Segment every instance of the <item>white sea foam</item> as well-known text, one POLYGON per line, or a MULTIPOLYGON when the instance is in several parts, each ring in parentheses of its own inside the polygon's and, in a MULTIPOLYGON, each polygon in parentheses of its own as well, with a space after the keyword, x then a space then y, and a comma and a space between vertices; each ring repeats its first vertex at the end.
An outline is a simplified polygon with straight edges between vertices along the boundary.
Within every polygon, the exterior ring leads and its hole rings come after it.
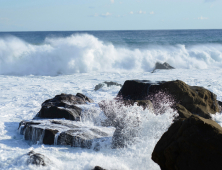
MULTIPOLYGON (((41 107, 41 103, 48 99, 53 97, 58 94, 65 93, 71 94, 82 93, 92 98, 95 102, 85 107, 86 114, 82 118, 83 123, 99 125, 104 119, 103 115, 96 104, 102 100, 109 100, 114 99, 121 87, 110 86, 112 87, 104 87, 100 90, 94 92, 94 86, 108 80, 123 84, 126 79, 136 79, 156 81, 166 81, 179 79, 184 81, 188 84, 194 86, 203 86, 218 95, 217 99, 222 101, 222 69, 195 70, 191 69, 175 69, 173 70, 160 70, 153 74, 149 72, 125 72, 119 73, 113 72, 95 73, 78 73, 70 75, 64 75, 51 77, 49 76, 16 76, 0 75, 0 158, 0 169, 5 170, 10 169, 14 170, 29 169, 51 169, 68 170, 72 169, 81 170, 90 170, 97 165, 107 169, 127 170, 138 169, 143 169, 160 170, 159 166, 151 160, 151 155, 156 143, 172 122, 173 110, 167 109, 164 114, 156 115, 137 107, 125 108, 124 112, 127 112, 129 117, 133 115, 133 118, 139 117, 142 121, 140 125, 140 136, 136 138, 134 143, 123 149, 111 149, 104 143, 101 147, 100 151, 97 152, 92 149, 88 149, 74 148, 67 146, 34 145, 24 140, 23 136, 18 133, 19 122, 23 120, 31 119, 37 114, 41 107), (27 156, 23 156, 32 150, 49 158, 53 162, 47 167, 39 167, 27 165, 27 156)), ((221 124, 221 114, 215 115, 215 120, 221 124)))
POLYGON ((6 37, 0 39, 0 74, 5 75, 52 75, 80 73, 97 72, 121 72, 132 71, 136 72, 141 71, 150 71, 154 68, 156 61, 167 62, 175 68, 192 69, 199 69, 220 68, 222 65, 222 45, 218 44, 207 44, 187 46, 183 45, 167 46, 154 46, 150 45, 142 49, 132 49, 121 47, 117 47, 110 43, 104 42, 93 36, 88 34, 77 34, 79 35, 74 35, 64 38, 46 38, 43 44, 39 45, 33 45, 15 37, 6 37))

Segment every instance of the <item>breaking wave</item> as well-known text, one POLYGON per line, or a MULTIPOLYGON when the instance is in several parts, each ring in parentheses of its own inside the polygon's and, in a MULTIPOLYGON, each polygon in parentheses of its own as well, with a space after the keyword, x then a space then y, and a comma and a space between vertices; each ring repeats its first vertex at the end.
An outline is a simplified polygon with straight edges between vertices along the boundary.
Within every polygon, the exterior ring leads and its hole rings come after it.
POLYGON ((63 74, 83 73, 94 72, 103 72, 148 71, 152 71, 157 61, 162 62, 167 62, 175 68, 190 69, 198 69, 221 68, 222 64, 222 44, 204 44, 188 46, 182 45, 147 45, 147 48, 139 49, 130 49, 127 47, 117 47, 110 43, 104 42, 93 36, 88 34, 77 34, 62 38, 46 38, 44 42, 40 45, 36 45, 28 43, 16 37, 6 37, 0 39, 0 75, 48 75, 53 76, 63 74))

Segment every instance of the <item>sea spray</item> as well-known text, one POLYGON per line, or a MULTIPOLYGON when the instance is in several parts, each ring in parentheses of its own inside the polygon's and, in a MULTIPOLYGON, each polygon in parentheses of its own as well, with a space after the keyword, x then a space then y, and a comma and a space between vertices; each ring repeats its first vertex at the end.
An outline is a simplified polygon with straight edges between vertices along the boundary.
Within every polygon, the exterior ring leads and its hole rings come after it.
POLYGON ((94 72, 125 72, 129 71, 133 72, 144 71, 152 71, 156 62, 166 62, 176 68, 184 68, 189 69, 193 68, 197 69, 218 68, 222 66, 222 44, 201 44, 186 46, 182 44, 172 45, 149 45, 145 48, 139 49, 141 48, 130 49, 127 47, 118 47, 109 42, 104 42, 93 36, 88 34, 75 34, 68 37, 58 38, 46 38, 42 44, 36 45, 28 43, 16 37, 0 38, 0 74, 5 75, 49 75, 53 76, 57 75, 66 74, 94 72))

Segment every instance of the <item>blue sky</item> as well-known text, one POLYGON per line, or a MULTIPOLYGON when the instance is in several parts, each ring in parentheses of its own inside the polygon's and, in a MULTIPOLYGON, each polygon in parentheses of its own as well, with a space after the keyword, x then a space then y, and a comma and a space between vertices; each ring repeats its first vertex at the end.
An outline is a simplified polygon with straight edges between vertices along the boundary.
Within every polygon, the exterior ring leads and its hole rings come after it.
POLYGON ((144 30, 167 29, 222 29, 222 0, 0 0, 0 31, 63 31, 68 30, 72 31, 79 30, 144 30))

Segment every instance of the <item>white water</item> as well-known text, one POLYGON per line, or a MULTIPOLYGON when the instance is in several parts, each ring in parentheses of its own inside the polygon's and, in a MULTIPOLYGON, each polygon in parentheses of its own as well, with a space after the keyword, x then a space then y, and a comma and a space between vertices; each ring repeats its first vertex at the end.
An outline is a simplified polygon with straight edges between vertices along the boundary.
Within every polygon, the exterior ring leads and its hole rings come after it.
MULTIPOLYGON (((116 96, 121 87, 104 87, 100 90, 94 91, 95 85, 105 81, 115 81, 123 85, 125 80, 132 79, 141 79, 155 81, 165 80, 166 81, 179 79, 184 81, 190 85, 202 86, 217 94, 219 100, 222 100, 222 69, 192 70, 194 69, 176 69, 174 70, 162 70, 155 73, 143 72, 115 73, 117 72, 101 73, 78 73, 71 75, 64 75, 52 77, 48 76, 18 76, 0 75, 0 169, 10 169, 14 170, 27 169, 50 169, 69 170, 73 169, 80 170, 90 170, 97 165, 106 169, 129 170, 137 169, 146 170, 146 169, 159 170, 159 166, 154 163, 151 159, 151 154, 156 143, 172 122, 172 110, 168 109, 165 114, 159 115, 155 115, 147 111, 140 111, 136 106, 129 110, 129 116, 136 116, 140 118, 141 122, 140 131, 140 136, 136 139, 134 143, 127 148, 123 149, 111 149, 107 146, 102 148, 99 152, 89 149, 73 148, 66 146, 58 146, 36 145, 31 144, 23 139, 23 136, 18 133, 19 122, 22 120, 32 119, 40 109, 42 103, 47 99, 51 98, 60 93, 65 93, 76 94, 78 91, 90 97, 96 102, 91 105, 91 110, 95 110, 95 115, 91 112, 87 112, 87 107, 85 117, 82 117, 82 122, 100 125, 98 124, 103 118, 102 114, 97 109, 97 103, 105 99, 109 100, 116 96), (26 165, 27 157, 23 155, 32 150, 44 155, 52 161, 52 164, 45 168, 26 165), (131 111, 134 109, 137 113, 131 111)), ((214 117, 219 123, 222 122, 222 116, 219 114, 214 117)))
POLYGON ((85 34, 78 35, 74 35, 64 38, 46 38, 43 44, 37 45, 30 44, 15 37, 10 37, 0 38, 0 75, 49 75, 53 76, 63 74, 83 73, 102 72, 125 72, 129 71, 133 72, 148 71, 152 71, 157 61, 162 62, 167 62, 176 68, 189 69, 202 69, 221 68, 222 64, 222 45, 218 44, 210 44, 194 45, 187 47, 185 45, 165 46, 147 46, 147 48, 141 49, 132 49, 121 47, 117 47, 110 43, 103 42, 91 35, 85 34))

